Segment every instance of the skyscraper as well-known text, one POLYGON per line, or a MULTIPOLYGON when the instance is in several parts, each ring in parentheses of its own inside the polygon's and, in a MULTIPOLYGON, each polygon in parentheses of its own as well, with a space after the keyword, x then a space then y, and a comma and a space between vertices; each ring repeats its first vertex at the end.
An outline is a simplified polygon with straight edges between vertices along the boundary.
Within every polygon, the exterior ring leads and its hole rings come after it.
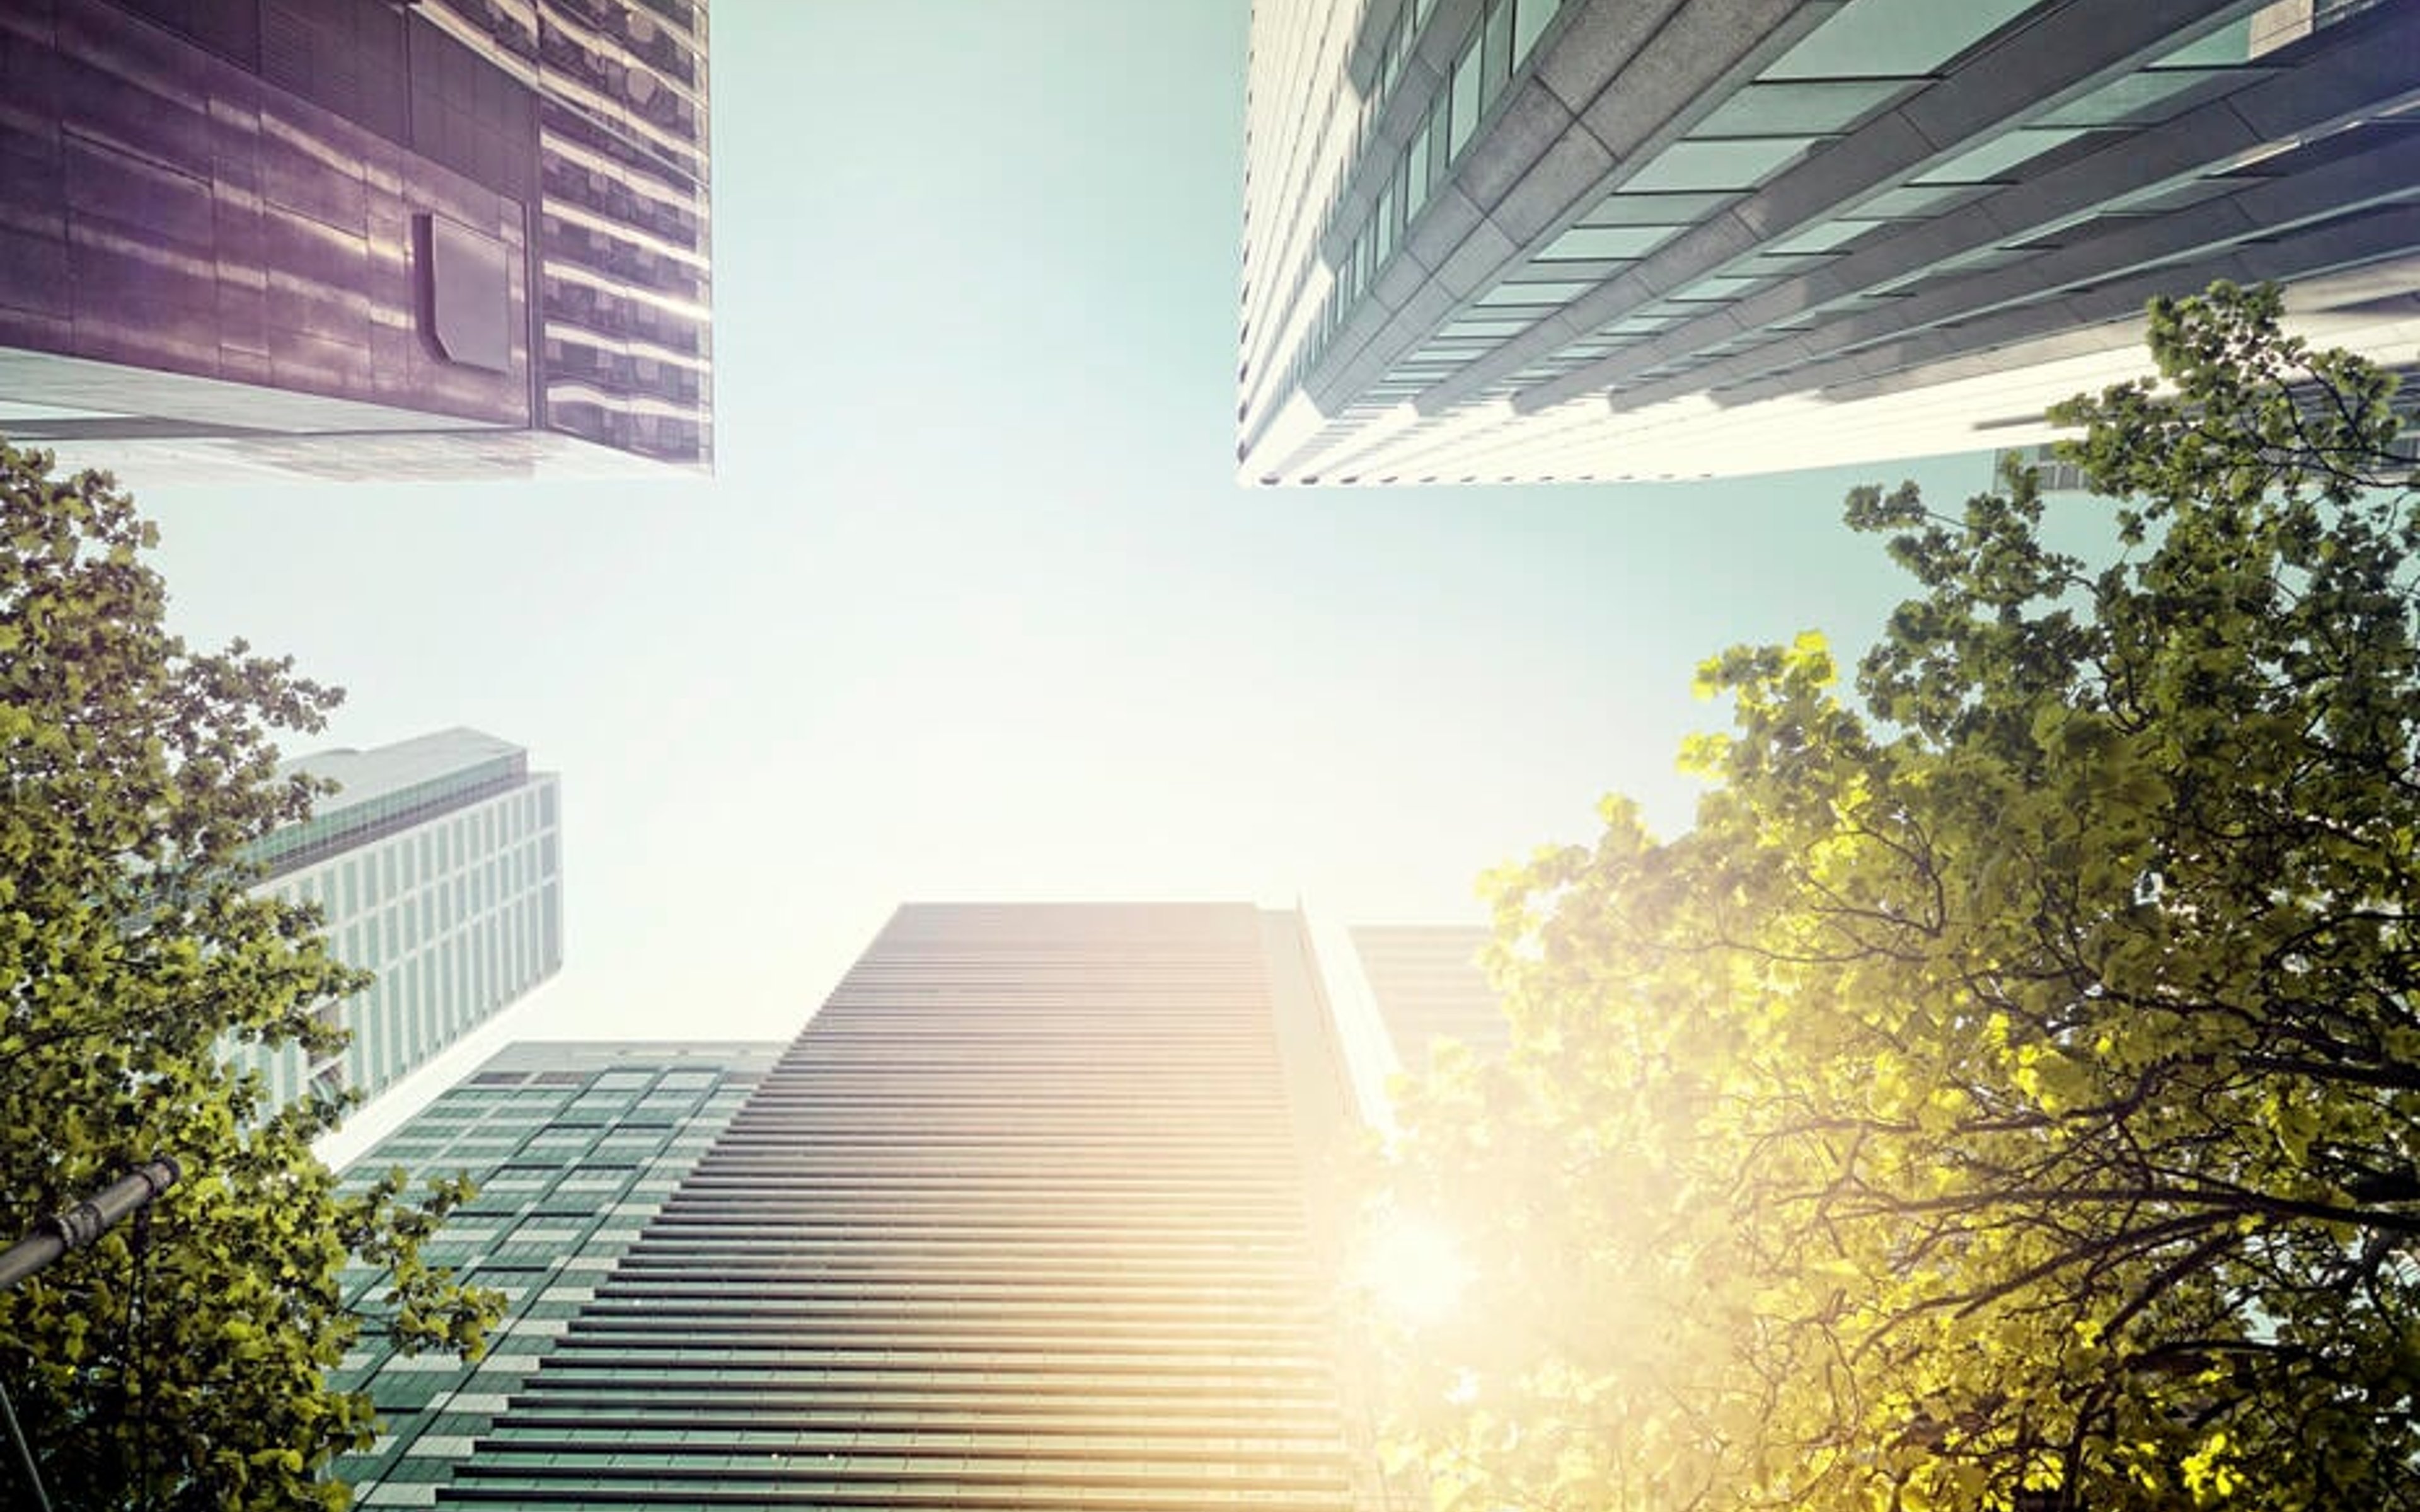
POLYGON ((1373 1002, 1379 1014, 1400 1069, 1416 1072, 1426 1070, 1433 1048, 1450 1039, 1482 1054, 1499 1052, 1511 1042, 1511 1027, 1497 994, 1477 961, 1492 935, 1483 926, 1376 925, 1352 928, 1350 938, 1373 1002))
POLYGON ((1321 1234, 1306 1198, 1315 1162, 1348 1112, 1343 1080, 1299 918, 1239 905, 934 906, 902 908, 585 1304, 435 1499, 439 1505, 799 1505, 1299 1512, 1350 1507, 1365 1458, 1350 1447, 1326 1323, 1321 1234))
POLYGON ((705 0, 8 0, 0 4, 0 432, 81 460, 201 477, 441 478, 548 471, 595 475, 711 462, 705 0))
POLYGON ((1238 462, 1259 482, 1582 479, 1741 472, 2020 444, 2046 438, 2045 403, 2135 371, 2146 300, 2230 281, 2280 281, 2305 333, 2407 364, 2420 337, 2420 164, 2407 110, 2420 95, 2420 4, 2155 0, 2118 6, 2063 0, 1255 0, 1249 75, 1238 462))
MULTIPOLYGON (((419 1175, 465 1173, 481 1190, 423 1249, 423 1257, 505 1296, 504 1316, 480 1363, 467 1368, 449 1355, 403 1357, 381 1344, 366 1345, 347 1360, 334 1383, 369 1393, 382 1418, 380 1439, 367 1452, 342 1458, 334 1468, 365 1507, 425 1505, 529 1374, 777 1057, 778 1044, 523 1042, 505 1049, 388 1136, 348 1170, 348 1185, 365 1186, 393 1166, 419 1175)), ((380 1281, 375 1271, 359 1267, 344 1276, 349 1304, 375 1315, 380 1281)))
POLYGON ((287 767, 341 783, 336 794, 320 798, 310 820, 274 831, 251 851, 269 872, 258 889, 284 899, 318 903, 336 957, 378 975, 368 991, 326 1007, 322 1014, 353 1036, 340 1055, 313 1063, 296 1046, 240 1051, 268 1074, 272 1094, 283 1102, 307 1088, 380 1092, 560 968, 562 957, 559 779, 551 773, 531 773, 523 748, 477 731, 456 728, 365 750, 332 750, 300 758, 287 767))

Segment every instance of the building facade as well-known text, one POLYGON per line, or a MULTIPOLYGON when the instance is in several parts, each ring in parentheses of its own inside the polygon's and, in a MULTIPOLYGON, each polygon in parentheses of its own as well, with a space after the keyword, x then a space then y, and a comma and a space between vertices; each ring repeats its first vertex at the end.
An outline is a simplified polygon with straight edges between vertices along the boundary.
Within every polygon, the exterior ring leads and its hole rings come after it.
POLYGON ((1493 936, 1483 926, 1374 925, 1351 928, 1350 940, 1371 999, 1384 1026, 1397 1068, 1416 1072, 1427 1070, 1433 1051, 1449 1040, 1481 1055, 1500 1053, 1511 1044, 1511 1026, 1497 995, 1479 963, 1480 953, 1493 936))
POLYGON ((538 473, 601 476, 711 465, 706 5, 693 0, 0 0, 0 434, 82 460, 178 477, 458 478, 538 473))
POLYGON ((2047 438, 2046 404, 2138 370, 2143 304, 2219 280, 2281 282, 2301 332, 2405 366, 2420 347, 2420 160, 2408 109, 2420 96, 2420 2, 1988 0, 1254 0, 1249 88, 1238 458, 1243 477, 1263 483, 1575 480, 1723 474, 2027 444, 2047 438))
POLYGON ((282 1103, 304 1091, 380 1093, 560 969, 563 955, 559 778, 530 770, 526 750, 493 736, 459 727, 365 750, 336 750, 302 757, 287 767, 338 782, 339 791, 318 801, 311 820, 274 831, 250 850, 268 873, 256 889, 286 901, 318 903, 336 958, 377 974, 369 990, 323 1008, 322 1016, 352 1036, 343 1051, 315 1061, 297 1046, 239 1048, 236 1056, 266 1073, 273 1099, 282 1103))
POLYGON ((434 1498, 438 1505, 1010 1507, 1328 1512, 1358 1504, 1365 1458, 1351 1445, 1328 1335, 1323 1237, 1306 1197, 1322 1149, 1349 1117, 1345 1082, 1299 917, 1238 905, 934 906, 900 910, 583 1305, 434 1498))
MULTIPOLYGON (((348 1358, 333 1383, 369 1394, 381 1417, 380 1438, 368 1451, 342 1458, 334 1469, 364 1507, 426 1506, 461 1461, 663 1203, 779 1055, 779 1044, 527 1043, 509 1046, 349 1167, 347 1185, 363 1188, 389 1169, 471 1176, 480 1191, 423 1249, 423 1257, 505 1296, 504 1316, 480 1363, 467 1368, 450 1355, 398 1356, 381 1343, 365 1346, 348 1358)), ((356 1268, 343 1277, 349 1305, 375 1315, 381 1283, 376 1272, 356 1268)))

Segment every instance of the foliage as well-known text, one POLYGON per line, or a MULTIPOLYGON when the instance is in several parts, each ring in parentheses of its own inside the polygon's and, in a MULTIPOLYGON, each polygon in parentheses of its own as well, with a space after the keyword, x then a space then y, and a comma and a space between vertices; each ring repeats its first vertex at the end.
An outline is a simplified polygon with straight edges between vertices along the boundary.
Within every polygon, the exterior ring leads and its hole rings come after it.
POLYGON ((1661 842, 1617 799, 1593 847, 1550 850, 1497 876, 1497 968, 1519 1035, 1512 1056, 1414 1088, 1391 1200, 1466 1215, 1481 1276, 1460 1325, 1397 1340, 1402 1428, 1445 1504, 1569 1508, 2305 1509, 2420 1505, 2420 767, 2412 476, 2393 455, 2392 381, 2364 361, 2283 337, 2275 294, 2224 286, 2151 311, 2158 376, 2064 406, 2095 487, 2118 496, 2113 560, 2097 569, 2043 541, 2044 507, 2028 472, 1945 517, 1907 488, 1854 493, 1847 511, 1916 580, 1844 700, 1822 640, 1728 652, 1704 667, 1702 687, 1733 702, 1734 733, 1698 739, 1683 759, 1713 780, 1691 832, 1661 842))
MULTIPOLYGON (((0 446, 0 1244, 160 1153, 179 1162, 184 1179, 144 1215, 0 1297, 0 1378, 26 1425, 51 1497, 60 1507, 274 1508, 342 1506, 346 1491, 314 1478, 334 1453, 368 1442, 369 1404, 322 1382, 362 1326, 341 1304, 336 1273, 352 1254, 390 1273, 389 1327, 408 1344, 475 1351, 495 1304, 419 1262, 416 1242, 468 1191, 441 1182, 415 1203, 401 1200, 399 1176, 361 1196, 342 1196, 309 1146, 344 1107, 321 1096, 272 1107, 257 1073, 237 1073, 219 1058, 224 1041, 336 1046, 315 1011, 365 980, 329 956, 312 910, 249 895, 242 846, 309 811, 311 784, 277 775, 271 729, 317 731, 340 695, 236 642, 221 655, 194 654, 164 629, 163 580, 142 560, 156 534, 105 474, 53 477, 48 455, 0 446)), ((19 1505, 32 1503, 12 1456, 0 1476, 19 1505)))

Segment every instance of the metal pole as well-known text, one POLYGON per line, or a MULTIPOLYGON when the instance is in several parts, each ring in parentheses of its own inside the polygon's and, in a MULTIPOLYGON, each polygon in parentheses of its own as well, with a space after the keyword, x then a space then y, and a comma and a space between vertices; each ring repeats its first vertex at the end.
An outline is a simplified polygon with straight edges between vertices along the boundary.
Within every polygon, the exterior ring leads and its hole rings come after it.
MULTIPOLYGON (((91 1197, 60 1213, 39 1220, 30 1234, 0 1255, 0 1292, 44 1269, 67 1254, 88 1246, 130 1214, 146 1208, 175 1184, 181 1173, 175 1159, 163 1155, 138 1167, 91 1197)), ((5 1388, 0 1388, 0 1413, 41 1512, 52 1511, 34 1455, 5 1388)))
POLYGON ((11 1402, 4 1389, 0 1387, 0 1415, 5 1415, 7 1428, 22 1464, 26 1477, 33 1489, 39 1512, 52 1512, 52 1504, 48 1498, 31 1448, 23 1431, 11 1402))
POLYGON ((90 1198, 63 1212, 40 1220, 30 1234, 0 1255, 0 1291, 6 1290, 73 1251, 86 1247, 137 1209, 144 1208, 174 1185, 181 1173, 174 1158, 161 1156, 133 1170, 90 1198))

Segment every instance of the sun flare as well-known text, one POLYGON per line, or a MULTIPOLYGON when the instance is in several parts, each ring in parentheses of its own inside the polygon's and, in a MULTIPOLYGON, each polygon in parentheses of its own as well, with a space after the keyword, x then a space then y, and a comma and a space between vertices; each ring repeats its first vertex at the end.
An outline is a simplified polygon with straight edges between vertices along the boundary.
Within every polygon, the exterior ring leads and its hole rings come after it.
POLYGON ((1389 1208, 1375 1214, 1363 1231, 1356 1266, 1356 1279, 1380 1314, 1411 1328, 1440 1323, 1453 1313, 1474 1278, 1473 1269, 1453 1231, 1428 1215, 1389 1208))

